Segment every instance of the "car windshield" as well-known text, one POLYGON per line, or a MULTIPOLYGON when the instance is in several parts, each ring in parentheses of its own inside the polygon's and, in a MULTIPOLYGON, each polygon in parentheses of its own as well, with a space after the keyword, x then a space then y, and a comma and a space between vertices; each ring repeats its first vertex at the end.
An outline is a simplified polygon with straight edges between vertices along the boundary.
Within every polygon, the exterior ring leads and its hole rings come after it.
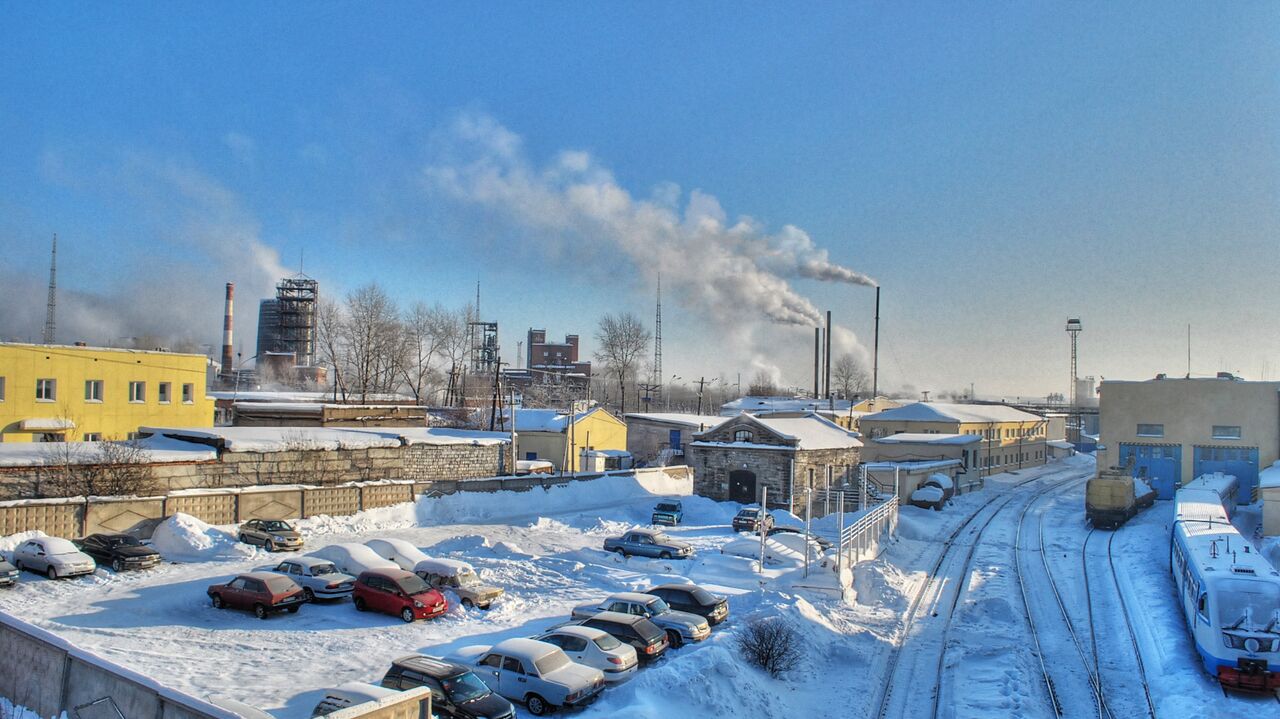
POLYGON ((659 503, 656 508, 658 511, 671 512, 675 512, 679 509, 676 504, 668 503, 659 503))
POLYGON ((270 521, 266 521, 261 524, 261 528, 266 531, 292 531, 292 527, 287 522, 276 520, 272 520, 270 521))
POLYGON ((466 673, 442 680, 441 684, 446 693, 455 703, 459 704, 486 696, 491 693, 487 686, 471 672, 466 673))
POLYGON ((759 511, 755 509, 743 509, 738 513, 738 517, 743 518, 749 518, 753 519, 757 517, 759 511))
POLYGON ((1280 614, 1280 587, 1267 582, 1241 579, 1233 579, 1221 582, 1217 596, 1219 604, 1217 616, 1225 629, 1263 630, 1269 626, 1272 630, 1276 630, 1277 618, 1280 614))
POLYGON ((658 544, 669 544, 671 541, 667 535, 659 533, 655 533, 651 535, 653 543, 658 544))
POLYGON ((321 576, 338 573, 337 567, 333 564, 326 563, 324 564, 315 564, 311 569, 311 573, 315 576, 321 576))
POLYGON ((409 595, 416 595, 430 590, 429 585, 422 579, 416 575, 409 575, 395 580, 397 585, 402 592, 409 595))
POLYGON ((612 650, 620 646, 621 642, 613 636, 608 634, 606 634, 593 640, 599 649, 606 651, 612 650))
POLYGON ((552 672, 567 666, 571 663, 567 655, 562 651, 554 651, 543 656, 535 660, 535 665, 540 676, 545 676, 552 672))
POLYGON ((140 546, 141 544, 139 540, 131 536, 121 536, 111 537, 106 540, 109 547, 128 546, 140 546))
POLYGON ((647 605, 650 612, 656 615, 669 611, 670 607, 663 599, 655 597, 647 605))

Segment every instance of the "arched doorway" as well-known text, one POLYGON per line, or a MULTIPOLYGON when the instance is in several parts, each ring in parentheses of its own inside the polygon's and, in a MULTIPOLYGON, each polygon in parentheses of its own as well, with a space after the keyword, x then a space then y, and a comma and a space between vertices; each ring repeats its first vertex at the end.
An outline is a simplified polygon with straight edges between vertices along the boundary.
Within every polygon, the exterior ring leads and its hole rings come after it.
POLYGON ((729 500, 744 504, 754 503, 758 500, 756 475, 748 470, 734 470, 729 473, 729 500))

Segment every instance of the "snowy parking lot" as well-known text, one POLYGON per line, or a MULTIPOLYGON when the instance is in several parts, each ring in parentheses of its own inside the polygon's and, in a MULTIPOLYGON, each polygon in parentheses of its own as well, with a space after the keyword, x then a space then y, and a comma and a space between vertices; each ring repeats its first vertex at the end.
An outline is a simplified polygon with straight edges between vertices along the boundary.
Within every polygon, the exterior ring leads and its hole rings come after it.
MULTIPOLYGON (((668 533, 696 546, 693 560, 624 559, 601 550, 603 538, 646 523, 656 498, 688 493, 688 486, 620 477, 543 492, 456 495, 341 517, 302 521, 308 551, 333 543, 388 537, 407 540, 430 555, 467 560, 507 594, 489 611, 452 606, 444 617, 405 625, 396 617, 356 612, 349 600, 305 605, 300 612, 258 620, 247 612, 213 610, 204 591, 208 585, 291 556, 248 547, 196 522, 172 522, 156 543, 171 561, 153 570, 52 581, 25 573, 17 589, 0 593, 0 609, 65 637, 79 646, 196 696, 225 696, 259 706, 281 719, 306 718, 327 688, 352 679, 377 683, 394 658, 411 653, 446 654, 462 647, 530 635, 566 619, 573 605, 669 581, 694 581, 730 597, 731 618, 702 643, 679 648, 576 715, 581 717, 822 716, 838 705, 856 717, 926 715, 933 682, 941 698, 940 716, 1053 716, 1017 585, 1018 571, 1034 596, 1030 606, 1060 697, 1068 706, 1087 707, 1094 702, 1088 673, 1056 612, 1038 555, 1040 522, 1051 554, 1048 568, 1060 586, 1087 658, 1097 651, 1100 679, 1114 716, 1140 715, 1143 704, 1122 628, 1127 616, 1096 566, 1082 570, 1081 547, 1088 538, 1090 556, 1104 556, 1109 533, 1090 534, 1083 520, 1083 481, 1094 469, 1088 456, 991 478, 986 489, 956 497, 942 513, 904 506, 898 538, 880 559, 861 565, 847 601, 801 593, 759 579, 747 558, 719 554, 719 548, 738 538, 727 526, 740 505, 685 496, 685 522, 668 533), (778 615, 793 621, 806 645, 807 664, 782 681, 771 679, 741 663, 731 641, 747 617, 778 615), (1085 570, 1095 584, 1091 621, 1104 630, 1095 646, 1081 607, 1085 570), (919 595, 916 621, 904 622, 919 595)), ((1224 695, 1198 669, 1171 596, 1167 570, 1168 503, 1161 502, 1114 535, 1120 588, 1126 593, 1159 717, 1178 717, 1273 708, 1271 700, 1224 695)))

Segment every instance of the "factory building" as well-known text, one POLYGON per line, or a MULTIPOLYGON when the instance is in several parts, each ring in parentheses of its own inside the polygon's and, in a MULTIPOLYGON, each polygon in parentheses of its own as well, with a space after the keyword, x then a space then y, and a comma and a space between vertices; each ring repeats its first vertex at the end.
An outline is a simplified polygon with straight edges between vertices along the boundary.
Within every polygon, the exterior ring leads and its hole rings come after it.
POLYGON ((132 438, 140 426, 161 424, 197 427, 212 427, 215 406, 205 393, 208 358, 202 355, 79 346, 0 343, 0 442, 89 441, 132 438))
POLYGON ((975 435, 981 439, 980 446, 974 447, 981 476, 1044 464, 1047 460, 1047 420, 1039 415, 1000 404, 922 402, 889 409, 862 417, 858 427, 864 437, 872 440, 903 434, 915 435, 924 434, 975 435))
POLYGON ((316 315, 318 304, 318 282, 303 275, 280 280, 275 298, 261 300, 259 310, 255 366, 257 379, 295 386, 323 384, 326 378, 324 370, 316 366, 316 344, 317 340, 316 315))
POLYGON ((579 335, 566 335, 564 343, 546 342, 546 329, 532 329, 528 330, 526 356, 526 369, 537 370, 541 373, 565 374, 582 376, 589 380, 591 376, 591 361, 579 361, 579 335))

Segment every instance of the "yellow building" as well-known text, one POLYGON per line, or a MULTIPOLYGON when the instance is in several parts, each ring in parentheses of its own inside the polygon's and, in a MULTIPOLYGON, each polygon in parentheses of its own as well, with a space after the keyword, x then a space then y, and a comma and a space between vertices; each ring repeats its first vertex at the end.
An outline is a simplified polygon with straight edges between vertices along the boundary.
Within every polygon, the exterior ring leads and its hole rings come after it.
POLYGON ((1048 424, 1044 417, 1003 405, 969 404, 932 402, 921 402, 889 409, 863 416, 859 421, 859 430, 867 441, 903 434, 917 435, 924 434, 973 435, 981 438, 978 457, 982 476, 1047 463, 1046 433, 1048 424))
POLYGON ((520 409, 516 410, 517 460, 548 460, 559 470, 575 472, 580 470, 583 450, 625 452, 627 448, 627 426, 623 421, 602 408, 597 407, 572 417, 566 413, 551 409, 520 409))
POLYGON ((76 346, 0 343, 0 442, 61 441, 86 441, 130 438, 140 426, 210 427, 213 423, 214 401, 205 394, 207 358, 200 355, 76 346))

